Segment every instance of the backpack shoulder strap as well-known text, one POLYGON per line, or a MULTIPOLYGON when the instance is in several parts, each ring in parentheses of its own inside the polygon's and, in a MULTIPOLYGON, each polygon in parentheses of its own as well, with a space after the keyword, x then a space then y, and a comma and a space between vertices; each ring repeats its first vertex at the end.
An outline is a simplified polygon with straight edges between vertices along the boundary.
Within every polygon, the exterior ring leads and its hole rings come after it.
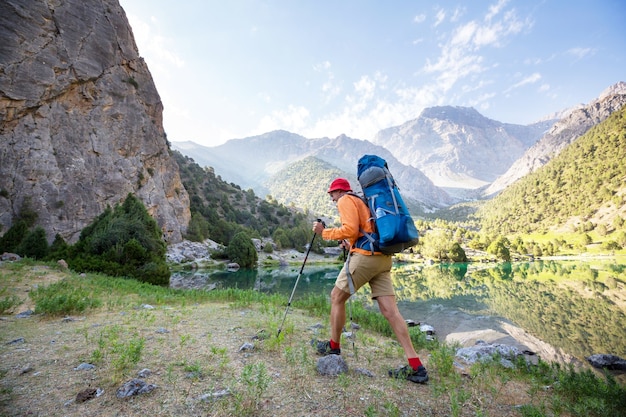
MULTIPOLYGON (((359 237, 354 246, 361 249, 365 249, 366 245, 371 251, 372 255, 376 254, 375 253, 375 249, 378 245, 377 244, 377 233, 370 233, 366 232, 363 228, 359 226, 359 231, 363 236, 359 237)), ((371 222, 374 226, 375 231, 375 219, 372 213, 368 203, 365 197, 359 195, 351 191, 347 193, 347 194, 357 198, 366 206, 370 215, 366 221, 371 222)))

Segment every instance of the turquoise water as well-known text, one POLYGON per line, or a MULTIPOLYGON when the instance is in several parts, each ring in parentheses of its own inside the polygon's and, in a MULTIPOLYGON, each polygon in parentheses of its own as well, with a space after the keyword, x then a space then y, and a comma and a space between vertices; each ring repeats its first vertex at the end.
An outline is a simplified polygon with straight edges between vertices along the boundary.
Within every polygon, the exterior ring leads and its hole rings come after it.
MULTIPOLYGON (((584 357, 597 353, 610 353, 626 358, 626 265, 608 261, 533 261, 535 262, 496 264, 456 264, 425 267, 417 264, 395 264, 392 273, 399 306, 405 318, 419 321, 438 320, 431 324, 443 334, 449 334, 470 323, 480 331, 481 325, 494 331, 506 333, 509 323, 561 352, 584 361, 584 357)), ((272 269, 209 272, 201 271, 172 276, 173 287, 182 284, 192 288, 232 287, 247 289, 252 288, 263 292, 290 295, 300 271, 300 266, 272 269)), ((329 294, 340 266, 323 267, 306 265, 297 285, 294 300, 309 294, 329 294)), ((364 288, 357 293, 357 298, 376 308, 364 288)))

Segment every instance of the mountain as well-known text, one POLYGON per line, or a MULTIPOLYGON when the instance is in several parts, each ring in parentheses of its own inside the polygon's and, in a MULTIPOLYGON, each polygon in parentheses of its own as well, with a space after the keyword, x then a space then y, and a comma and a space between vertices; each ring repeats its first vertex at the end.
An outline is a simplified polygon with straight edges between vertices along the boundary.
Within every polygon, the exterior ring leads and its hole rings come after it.
POLYGON ((603 224, 604 230, 609 232, 622 224, 626 216, 626 117, 626 105, 616 111, 605 120, 593 127, 540 168, 517 181, 481 207, 477 213, 485 232, 496 232, 501 234, 524 233, 559 228, 571 231, 584 229, 583 231, 592 230, 596 225, 603 224))
MULTIPOLYGON (((357 162, 363 154, 376 154, 387 160, 390 169, 400 187, 408 205, 423 211, 431 211, 451 204, 455 201, 444 191, 434 186, 430 180, 416 168, 401 164, 387 149, 363 140, 355 139, 342 135, 336 138, 307 139, 299 135, 283 131, 275 131, 254 137, 231 140, 222 145, 214 147, 206 147, 190 142, 173 142, 172 147, 183 154, 193 158, 200 166, 210 166, 224 179, 238 184, 243 188, 253 188, 258 195, 277 194, 277 181, 272 182, 271 178, 276 175, 282 175, 281 170, 288 169, 290 165, 309 157, 314 157, 334 167, 345 176, 355 179, 357 162)), ((321 174, 312 172, 310 176, 292 185, 301 193, 310 195, 314 181, 321 174)), ((288 205, 294 201, 280 201, 288 205)))
MULTIPOLYGON (((180 168, 180 174, 184 185, 190 197, 190 209, 193 214, 186 235, 188 239, 196 241, 203 241, 207 238, 227 246, 233 236, 244 227, 256 237, 266 237, 280 229, 288 234, 294 233, 305 236, 298 247, 302 247, 309 240, 306 232, 310 230, 310 220, 303 211, 295 208, 288 208, 275 202, 258 198, 252 190, 243 191, 239 186, 227 183, 217 177, 213 169, 201 167, 190 158, 176 151, 172 153, 180 168), (301 233, 304 228, 305 232, 301 233)), ((292 240, 291 244, 295 246, 297 242, 292 240)))
POLYGON ((348 175, 343 171, 317 157, 309 156, 291 164, 269 178, 266 183, 272 197, 280 202, 287 202, 324 218, 336 218, 338 214, 336 208, 326 192, 328 186, 334 178, 341 176, 347 177, 351 184, 357 184, 356 177, 352 175, 348 175), (301 184, 306 184, 306 190, 302 189, 301 184))
POLYGON ((580 137, 592 127, 605 120, 614 112, 622 108, 626 102, 626 83, 620 82, 606 89, 598 98, 587 105, 572 110, 564 118, 560 120, 535 144, 531 147, 500 177, 485 189, 484 196, 491 196, 501 191, 520 178, 536 170, 558 154, 570 144, 580 137))
POLYGON ((131 29, 123 9, 116 0, 67 0, 58 2, 0 2, 0 110, 0 231, 5 231, 26 212, 36 215, 35 224, 44 228, 50 242, 58 234, 71 243, 77 240, 82 229, 109 206, 120 203, 130 192, 142 200, 163 231, 164 237, 170 242, 180 241, 190 218, 189 198, 180 178, 177 164, 171 157, 162 124, 162 103, 146 64, 139 56, 131 29))
POLYGON ((472 108, 443 106, 424 109, 418 118, 397 126, 382 130, 374 137, 373 142, 390 150, 401 163, 418 168, 437 186, 453 189, 475 189, 490 183, 504 173, 529 147, 533 145, 554 122, 554 120, 546 120, 527 126, 508 124, 488 119, 472 108))

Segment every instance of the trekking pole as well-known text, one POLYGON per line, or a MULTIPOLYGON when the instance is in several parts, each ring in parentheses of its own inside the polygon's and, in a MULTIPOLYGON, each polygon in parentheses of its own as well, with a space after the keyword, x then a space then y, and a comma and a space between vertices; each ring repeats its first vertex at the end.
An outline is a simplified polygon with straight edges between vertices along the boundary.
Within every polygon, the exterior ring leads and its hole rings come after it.
POLYGON ((353 350, 355 352, 355 356, 357 356, 355 345, 355 339, 356 335, 355 331, 355 327, 353 323, 352 304, 352 295, 355 293, 351 275, 349 271, 348 258, 349 255, 344 243, 343 251, 347 276, 349 283, 350 292, 350 296, 348 300, 349 305, 350 327, 350 331, 353 350))
MULTIPOLYGON (((277 337, 280 336, 286 317, 294 295, 297 286, 302 273, 310 251, 316 236, 315 232, 311 241, 307 249, 300 271, 298 275, 290 296, 288 302, 284 315, 281 325, 278 330, 277 337)), ((322 223, 325 227, 325 224, 320 218, 316 221, 322 223)))

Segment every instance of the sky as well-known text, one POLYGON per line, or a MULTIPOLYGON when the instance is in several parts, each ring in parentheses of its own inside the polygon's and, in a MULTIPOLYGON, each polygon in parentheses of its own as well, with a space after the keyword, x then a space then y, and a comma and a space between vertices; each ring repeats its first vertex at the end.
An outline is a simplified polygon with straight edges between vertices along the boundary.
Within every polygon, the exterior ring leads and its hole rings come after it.
POLYGON ((608 87, 626 79, 626 3, 622 0, 475 0, 469 1, 381 0, 119 0, 129 19, 141 57, 145 58, 164 106, 164 128, 170 142, 192 141, 205 146, 217 146, 230 139, 245 138, 281 129, 310 138, 346 136, 370 141, 380 130, 416 119, 424 108, 445 105, 472 107, 490 119, 512 124, 529 124, 562 110, 594 100, 608 87))

